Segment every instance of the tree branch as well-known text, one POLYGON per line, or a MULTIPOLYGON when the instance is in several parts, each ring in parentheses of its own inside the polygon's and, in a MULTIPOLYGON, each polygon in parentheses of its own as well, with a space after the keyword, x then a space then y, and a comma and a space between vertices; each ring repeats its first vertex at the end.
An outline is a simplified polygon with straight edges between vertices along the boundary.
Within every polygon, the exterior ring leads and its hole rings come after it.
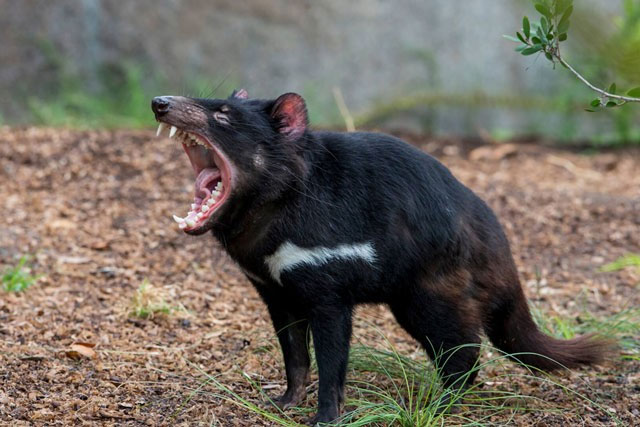
POLYGON ((640 98, 626 96, 613 94, 608 92, 593 85, 562 58, 557 47, 553 51, 549 52, 564 66, 570 71, 581 81, 592 90, 598 93, 603 97, 619 100, 623 104, 627 102, 640 102, 640 98))

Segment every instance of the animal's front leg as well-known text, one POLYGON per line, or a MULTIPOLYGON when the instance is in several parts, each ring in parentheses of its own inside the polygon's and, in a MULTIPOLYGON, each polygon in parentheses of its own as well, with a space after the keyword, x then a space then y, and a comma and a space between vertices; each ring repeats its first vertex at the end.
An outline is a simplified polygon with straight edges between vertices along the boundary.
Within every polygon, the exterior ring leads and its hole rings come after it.
POLYGON ((351 320, 352 316, 352 307, 345 305, 339 306, 333 305, 331 306, 318 306, 314 308, 310 319, 319 377, 318 408, 318 414, 310 420, 311 426, 321 422, 328 423, 334 421, 339 417, 344 399, 344 387, 348 360, 349 344, 352 328, 351 320))
POLYGON ((284 360, 287 379, 287 389, 285 393, 273 401, 283 410, 300 404, 306 398, 306 386, 309 381, 309 372, 310 362, 308 345, 310 333, 308 320, 294 313, 282 295, 271 294, 266 296, 263 292, 263 298, 267 304, 282 351, 284 360))

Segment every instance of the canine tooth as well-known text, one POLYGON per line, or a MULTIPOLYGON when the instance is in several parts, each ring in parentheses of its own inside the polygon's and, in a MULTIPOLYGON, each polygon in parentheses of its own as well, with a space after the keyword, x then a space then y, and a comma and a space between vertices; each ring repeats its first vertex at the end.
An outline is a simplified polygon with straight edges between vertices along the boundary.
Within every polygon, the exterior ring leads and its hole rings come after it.
POLYGON ((203 212, 206 212, 209 208, 210 207, 206 204, 203 204, 201 208, 202 213, 203 212))
POLYGON ((173 217, 174 221, 175 221, 180 224, 181 223, 183 223, 185 221, 184 218, 182 218, 174 214, 173 217))
POLYGON ((180 227, 178 228, 183 229, 187 227, 187 223, 186 222, 182 222, 177 225, 180 227))
POLYGON ((177 130, 178 129, 174 126, 171 126, 170 132, 169 134, 169 138, 171 138, 176 134, 177 130))
POLYGON ((221 190, 223 186, 222 182, 220 181, 219 181, 216 186, 216 190, 221 190))
POLYGON ((192 219, 188 219, 187 218, 186 223, 189 227, 193 227, 195 225, 195 221, 192 219))
POLYGON ((156 136, 158 137, 164 129, 165 128, 165 124, 162 122, 160 122, 158 127, 157 130, 156 136))

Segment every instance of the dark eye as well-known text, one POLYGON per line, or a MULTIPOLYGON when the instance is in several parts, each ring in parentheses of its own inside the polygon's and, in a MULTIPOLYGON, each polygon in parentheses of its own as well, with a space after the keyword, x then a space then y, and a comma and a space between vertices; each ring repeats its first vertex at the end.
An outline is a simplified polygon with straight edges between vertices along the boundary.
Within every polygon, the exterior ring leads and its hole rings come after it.
POLYGON ((224 124, 228 124, 230 123, 228 115, 221 111, 215 111, 213 115, 214 119, 219 122, 224 124))

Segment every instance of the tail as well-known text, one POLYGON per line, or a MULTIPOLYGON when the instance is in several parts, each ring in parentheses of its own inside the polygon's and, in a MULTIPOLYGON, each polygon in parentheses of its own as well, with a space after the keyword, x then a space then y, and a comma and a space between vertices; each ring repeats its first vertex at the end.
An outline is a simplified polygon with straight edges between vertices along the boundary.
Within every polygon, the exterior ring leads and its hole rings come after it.
POLYGON ((601 363, 612 350, 615 344, 613 340, 604 339, 593 334, 584 335, 570 340, 560 340, 546 335, 539 330, 532 317, 525 297, 520 286, 517 286, 508 298, 503 298, 499 304, 493 306, 488 314, 485 324, 485 330, 493 344, 498 348, 508 354, 515 354, 509 357, 518 363, 547 371, 566 368, 573 368, 583 365, 591 365, 601 363))

